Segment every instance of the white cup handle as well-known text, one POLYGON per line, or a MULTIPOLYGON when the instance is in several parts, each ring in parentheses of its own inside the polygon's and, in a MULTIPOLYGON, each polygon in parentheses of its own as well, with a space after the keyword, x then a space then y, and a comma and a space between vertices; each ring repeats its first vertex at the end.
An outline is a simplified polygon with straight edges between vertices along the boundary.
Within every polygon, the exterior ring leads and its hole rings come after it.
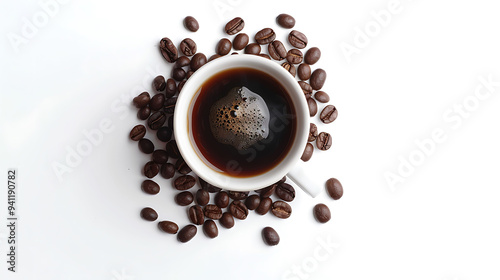
POLYGON ((298 186, 312 197, 316 197, 324 187, 324 182, 325 181, 321 182, 321 176, 318 176, 318 174, 312 174, 311 168, 307 168, 305 163, 300 159, 295 165, 292 170, 288 172, 287 177, 290 179, 298 186))

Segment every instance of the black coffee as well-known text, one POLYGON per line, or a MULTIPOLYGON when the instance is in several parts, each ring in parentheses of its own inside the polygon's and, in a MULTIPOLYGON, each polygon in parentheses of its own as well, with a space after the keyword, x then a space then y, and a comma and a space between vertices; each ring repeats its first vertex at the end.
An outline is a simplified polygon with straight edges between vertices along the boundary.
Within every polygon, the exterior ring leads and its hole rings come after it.
POLYGON ((193 107, 192 120, 193 137, 197 147, 206 160, 217 169, 231 176, 238 177, 249 177, 264 173, 276 166, 284 159, 293 144, 296 128, 295 112, 290 97, 282 85, 274 78, 268 74, 258 70, 242 67, 223 71, 211 77, 201 86, 199 95, 193 107))

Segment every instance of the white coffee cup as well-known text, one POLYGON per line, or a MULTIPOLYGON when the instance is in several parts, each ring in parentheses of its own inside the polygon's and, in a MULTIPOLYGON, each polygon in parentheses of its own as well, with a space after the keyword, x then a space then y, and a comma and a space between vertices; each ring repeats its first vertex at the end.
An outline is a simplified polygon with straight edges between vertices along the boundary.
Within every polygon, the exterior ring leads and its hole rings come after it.
POLYGON ((313 197, 319 193, 321 187, 308 180, 308 176, 304 171, 304 163, 300 160, 307 142, 310 120, 308 106, 302 90, 293 76, 277 63, 263 57, 252 55, 242 54, 238 55, 230 55, 216 59, 208 63, 195 72, 184 85, 176 103, 174 118, 174 133, 178 148, 184 160, 196 175, 213 185, 227 190, 242 191, 256 190, 274 184, 286 175, 313 197), (242 67, 255 69, 265 72, 279 81, 289 95, 296 116, 296 130, 292 145, 288 153, 281 162, 263 174, 247 177, 235 177, 213 167, 208 162, 199 151, 193 138, 191 122, 193 106, 198 96, 200 87, 212 76, 222 71, 242 67))

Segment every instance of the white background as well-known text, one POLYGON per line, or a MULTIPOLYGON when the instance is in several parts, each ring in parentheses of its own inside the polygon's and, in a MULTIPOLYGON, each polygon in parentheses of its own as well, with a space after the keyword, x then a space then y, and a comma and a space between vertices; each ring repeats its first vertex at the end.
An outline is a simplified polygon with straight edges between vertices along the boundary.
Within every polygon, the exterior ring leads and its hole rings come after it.
POLYGON ((498 5, 494 0, 459 1, 401 0, 393 3, 389 0, 325 1, 254 1, 232 0, 184 1, 61 1, 47 10, 46 1, 1 1, 0 6, 0 183, 0 254, 0 279, 216 279, 322 279, 447 280, 500 279, 499 158, 500 87, 482 88, 481 79, 500 81, 500 47, 498 5), (200 232, 190 243, 180 244, 174 237, 158 231, 155 224, 139 219, 139 210, 148 205, 158 210, 161 219, 175 220, 181 227, 188 223, 184 208, 174 205, 171 183, 157 178, 162 186, 160 194, 151 197, 140 190, 141 168, 148 159, 128 137, 129 130, 138 122, 130 99, 144 90, 151 91, 151 80, 158 74, 168 75, 169 67, 157 50, 160 38, 167 36, 177 43, 185 37, 193 37, 202 53, 212 54, 226 22, 236 16, 245 18, 245 33, 252 34, 264 27, 273 27, 283 42, 289 32, 275 25, 275 17, 282 12, 291 13, 297 20, 296 28, 308 36, 310 45, 322 49, 322 57, 317 66, 327 70, 328 78, 325 88, 340 113, 335 123, 319 127, 333 135, 333 147, 327 152, 316 151, 308 166, 312 175, 324 180, 336 176, 343 184, 346 193, 340 201, 333 201, 324 193, 313 199, 299 189, 290 220, 280 220, 271 215, 262 217, 252 213, 246 221, 238 221, 233 229, 219 229, 219 237, 211 241, 200 232), (18 169, 18 244, 16 273, 7 272, 7 168, 18 169), (71 158, 71 152, 88 142, 85 133, 95 132, 103 122, 111 126, 79 161, 71 158), (312 218, 312 206, 325 202, 332 211, 332 221, 320 225, 312 218), (281 235, 280 245, 273 247, 264 246, 260 235, 261 228, 272 225, 281 235), (436 129, 442 132, 441 143, 427 144, 428 154, 424 156, 415 143, 431 137, 436 129), (198 32, 192 34, 182 27, 182 18, 188 15, 196 16, 201 26, 198 32), (373 16, 388 11, 388 5, 397 7, 381 26, 373 16), (389 172, 403 180, 391 186, 384 177, 389 172), (54 169, 55 164, 66 165, 69 171, 58 177, 54 169), (342 50, 348 43, 357 52, 347 56, 342 50), (454 111, 459 106, 467 104, 462 115, 454 111), (481 101, 474 96, 477 87, 483 95, 481 101), (401 161, 415 162, 403 169, 401 161), (370 35, 362 40, 367 27, 370 35))

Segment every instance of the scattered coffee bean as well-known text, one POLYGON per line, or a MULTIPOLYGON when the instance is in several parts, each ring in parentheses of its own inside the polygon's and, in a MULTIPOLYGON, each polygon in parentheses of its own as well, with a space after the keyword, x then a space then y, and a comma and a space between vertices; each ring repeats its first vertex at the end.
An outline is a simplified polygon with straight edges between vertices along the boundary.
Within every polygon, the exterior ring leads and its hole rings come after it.
POLYGON ((249 193, 249 192, 230 191, 229 191, 227 191, 228 194, 231 199, 236 200, 243 200, 247 198, 249 193))
POLYGON ((176 234, 178 231, 178 226, 176 223, 169 221, 162 221, 158 223, 158 227, 163 231, 170 234, 176 234))
POLYGON ((172 73, 171 75, 174 80, 178 81, 182 81, 186 76, 186 71, 181 68, 174 68, 172 69, 172 73))
POLYGON ((221 218, 222 216, 222 210, 217 205, 211 204, 209 204, 204 207, 204 216, 210 219, 217 220, 221 218))
POLYGON ((244 53, 247 54, 259 54, 261 50, 261 46, 259 44, 255 43, 249 43, 245 48, 244 53))
POLYGON ((164 126, 158 129, 156 134, 158 139, 163 142, 167 142, 171 139, 172 135, 172 130, 171 128, 167 126, 164 126))
POLYGON ((311 47, 306 53, 304 57, 304 60, 306 64, 312 65, 319 61, 320 57, 321 57, 321 53, 320 49, 316 47, 311 47))
POLYGON ((147 122, 149 128, 153 130, 156 130, 162 127, 166 120, 166 116, 164 112, 161 111, 157 111, 150 116, 147 122))
POLYGON ((190 38, 184 38, 186 39, 182 40, 179 46, 180 51, 185 55, 189 57, 194 55, 195 54, 197 50, 197 46, 195 42, 190 38))
POLYGON ((334 178, 331 178, 327 180, 326 185, 327 192, 332 199, 336 200, 340 199, 343 195, 343 189, 342 185, 338 180, 334 178))
POLYGON ((306 82, 302 81, 298 81, 299 84, 302 89, 305 96, 307 98, 311 97, 313 90, 311 86, 306 82))
POLYGON ((291 63, 292 64, 300 64, 303 60, 303 55, 301 51, 297 49, 290 49, 288 52, 286 57, 287 61, 291 63))
POLYGON ((205 55, 202 53, 196 53, 191 60, 190 65, 191 70, 195 71, 202 67, 203 65, 207 63, 207 59, 205 55))
POLYGON ((245 205, 247 206, 248 210, 254 210, 258 207, 260 203, 260 199, 259 195, 254 195, 256 194, 249 196, 245 201, 245 205))
POLYGON ((186 82, 186 80, 181 81, 178 85, 178 91, 181 92, 183 87, 186 82))
POLYGON ((186 72, 186 80, 190 78, 194 72, 195 71, 189 70, 186 72))
POLYGON ((313 209, 313 212, 314 216, 318 222, 323 223, 324 223, 328 222, 331 218, 331 213, 328 207, 324 204, 320 203, 321 204, 317 204, 313 209))
POLYGON ((278 197, 283 200, 289 202, 293 201, 295 197, 295 189, 289 184, 285 183, 281 183, 277 185, 275 192, 278 197))
POLYGON ((210 238, 214 238, 218 236, 218 229, 214 221, 212 220, 206 220, 203 225, 202 228, 205 235, 210 238))
POLYGON ((159 164, 163 164, 167 162, 168 160, 168 153, 164 150, 162 150, 158 149, 160 150, 155 150, 152 154, 152 159, 155 163, 159 164))
POLYGON ((156 111, 157 111, 164 107, 163 106, 165 101, 165 96, 162 94, 156 94, 150 99, 149 106, 151 110, 156 111))
POLYGON ((260 203, 258 207, 256 208, 255 212, 260 215, 264 215, 268 213, 272 206, 272 199, 268 197, 264 197, 266 198, 262 198, 260 203))
POLYGON ((190 16, 186 16, 183 21, 185 28, 192 32, 196 32, 199 28, 199 24, 197 20, 194 17, 190 16))
POLYGON ((280 239, 278 233, 271 227, 265 227, 262 231, 262 237, 266 245, 273 246, 279 244, 280 239))
POLYGON ((160 186, 155 182, 151 180, 144 180, 141 185, 141 188, 145 193, 153 195, 158 194, 160 190, 160 186))
POLYGON ((180 190, 187 190, 193 187, 194 186, 196 181, 194 177, 190 175, 182 175, 184 176, 180 176, 175 179, 173 184, 175 189, 180 190))
POLYGON ((174 177, 175 173, 175 168, 173 164, 169 163, 166 163, 162 165, 160 169, 160 174, 163 178, 168 179, 170 179, 174 177))
POLYGON ((314 149, 313 145, 311 143, 307 143, 303 153, 301 157, 301 160, 305 162, 309 161, 313 155, 314 149))
POLYGON ((231 41, 229 39, 225 38, 222 38, 217 45, 216 49, 216 53, 222 56, 225 55, 226 55, 231 51, 232 45, 231 41))
POLYGON ((153 153, 154 149, 154 145, 151 140, 150 140, 146 138, 143 138, 139 140, 138 144, 139 148, 142 152, 146 154, 150 154, 153 153))
POLYGON ((204 216, 203 209, 198 205, 193 205, 195 206, 191 206, 188 210, 188 216, 190 221, 194 224, 198 225, 202 225, 204 221, 204 216))
POLYGON ((292 210, 291 206, 287 203, 283 201, 277 201, 272 204, 271 212, 277 217, 283 219, 289 218, 291 216, 292 210))
POLYGON ((312 74, 310 78, 310 82, 311 86, 314 90, 320 90, 323 86, 326 80, 327 74, 326 76, 326 71, 320 68, 317 68, 312 74))
POLYGON ((208 62, 209 62, 213 60, 221 57, 221 55, 217 54, 215 54, 211 56, 208 60, 208 62))
POLYGON ((169 38, 166 37, 161 39, 160 44, 160 50, 162 54, 162 55, 168 62, 172 63, 176 61, 178 57, 178 53, 177 49, 173 43, 169 38))
POLYGON ((321 132, 318 136, 316 140, 316 144, 319 149, 324 151, 329 149, 331 147, 332 143, 332 139, 330 134, 325 132, 321 132))
POLYGON ((194 199, 194 198, 193 194, 189 191, 185 191, 178 193, 175 197, 175 201, 178 205, 182 206, 186 206, 192 203, 194 199))
POLYGON ((233 227, 235 222, 233 217, 230 213, 226 212, 222 215, 221 219, 219 219, 219 223, 224 227, 228 229, 232 228, 233 227))
POLYGON ((319 102, 324 103, 328 103, 330 101, 330 97, 329 96, 326 92, 322 91, 317 91, 314 95, 315 99, 319 102))
POLYGON ((169 128, 173 128, 174 127, 173 124, 173 115, 170 115, 167 121, 167 125, 169 128))
POLYGON ((273 41, 276 37, 276 35, 272 28, 264 28, 256 33, 255 37, 255 41, 261 45, 267 44, 273 41))
POLYGON ((177 237, 178 241, 185 243, 189 241, 196 235, 197 231, 197 230, 196 226, 192 225, 187 225, 178 232, 177 237))
POLYGON ((232 202, 231 203, 228 208, 230 214, 235 218, 242 220, 246 219, 248 215, 248 210, 244 203, 240 201, 236 200, 232 202))
POLYGON ((218 192, 215 196, 214 201, 217 206, 221 208, 226 208, 229 204, 229 196, 226 192, 222 191, 220 192, 218 192))
POLYGON ((317 126, 313 123, 310 123, 310 127, 308 139, 308 142, 312 142, 315 141, 318 135, 318 130, 317 126))
POLYGON ((153 87, 156 92, 159 93, 164 91, 166 87, 166 82, 164 77, 160 75, 156 77, 155 77, 153 81, 153 87))
POLYGON ((149 104, 150 100, 150 96, 148 92, 143 92, 133 99, 133 104, 138 108, 142 108, 149 104))
POLYGON ((288 29, 293 28, 295 25, 295 20, 291 15, 285 14, 280 14, 276 19, 277 24, 282 27, 288 29))
POLYGON ((192 171, 191 169, 186 163, 182 157, 176 161, 176 162, 174 166, 177 171, 181 174, 185 175, 191 172, 192 171))
POLYGON ((306 47, 308 42, 308 40, 306 36, 302 33, 298 31, 294 30, 292 31, 291 31, 288 37, 288 40, 291 45, 299 49, 302 49, 306 47))
POLYGON ((196 203, 201 206, 204 206, 208 204, 210 199, 210 196, 208 191, 201 189, 199 189, 196 193, 195 197, 196 199, 196 203))
POLYGON ((174 68, 181 68, 190 64, 190 59, 186 56, 180 56, 176 61, 174 65, 174 68))
POLYGON ((154 209, 147 207, 146 207, 141 210, 140 215, 144 220, 150 221, 154 221, 158 218, 158 214, 157 213, 154 209))
POLYGON ((274 194, 277 184, 272 184, 274 185, 271 185, 262 189, 260 192, 260 196, 263 198, 269 197, 274 194))
POLYGON ((311 69, 309 65, 304 63, 303 63, 299 65, 297 71, 298 76, 302 81, 306 81, 310 78, 311 74, 311 69))
POLYGON ((204 180, 200 177, 198 177, 201 188, 208 191, 210 193, 216 193, 221 191, 221 188, 214 186, 204 180))
POLYGON ((278 40, 273 40, 268 46, 268 51, 270 56, 274 59, 280 61, 286 58, 287 56, 287 52, 285 47, 282 42, 278 40))
POLYGON ((338 114, 338 112, 335 106, 331 105, 327 105, 322 111, 320 115, 320 118, 323 123, 328 124, 332 122, 337 118, 338 114))
POLYGON ((258 55, 267 59, 271 60, 271 57, 269 55, 262 53, 258 54, 258 55))
POLYGON ((172 141, 167 142, 166 146, 166 150, 170 158, 178 159, 180 157, 180 153, 175 140, 170 140, 172 141))
POLYGON ((150 110, 149 106, 146 106, 138 110, 137 116, 139 119, 144 120, 148 119, 151 113, 151 108, 150 110))
POLYGON ((314 117, 317 114, 318 110, 317 104, 315 100, 311 97, 310 97, 306 99, 308 105, 310 116, 310 117, 314 117))
POLYGON ((287 70, 294 78, 296 75, 296 67, 292 64, 291 64, 288 62, 283 62, 281 66, 287 70))
POLYGON ((237 17, 229 21, 225 26, 225 32, 229 35, 233 35, 239 32, 243 29, 245 24, 243 19, 239 17, 237 17))
POLYGON ((131 140, 135 141, 139 141, 140 140, 144 137, 146 133, 146 129, 144 125, 139 124, 139 125, 134 126, 129 135, 131 140))
POLYGON ((241 34, 236 35, 234 39, 233 40, 233 48, 236 50, 241 50, 245 48, 249 42, 249 37, 248 35, 244 33, 239 33, 241 34))
POLYGON ((167 78, 166 84, 165 95, 167 98, 171 98, 173 96, 177 93, 177 86, 175 80, 171 78, 169 78, 168 80, 167 78))
POLYGON ((286 175, 281 179, 280 178, 280 182, 279 180, 276 184, 284 183, 285 182, 287 178, 286 175))
POLYGON ((238 55, 240 53, 236 52, 232 52, 234 53, 231 53, 231 55, 238 55))
POLYGON ((156 176, 159 172, 160 168, 158 164, 153 161, 150 161, 146 163, 143 170, 144 174, 147 178, 152 178, 156 176))

